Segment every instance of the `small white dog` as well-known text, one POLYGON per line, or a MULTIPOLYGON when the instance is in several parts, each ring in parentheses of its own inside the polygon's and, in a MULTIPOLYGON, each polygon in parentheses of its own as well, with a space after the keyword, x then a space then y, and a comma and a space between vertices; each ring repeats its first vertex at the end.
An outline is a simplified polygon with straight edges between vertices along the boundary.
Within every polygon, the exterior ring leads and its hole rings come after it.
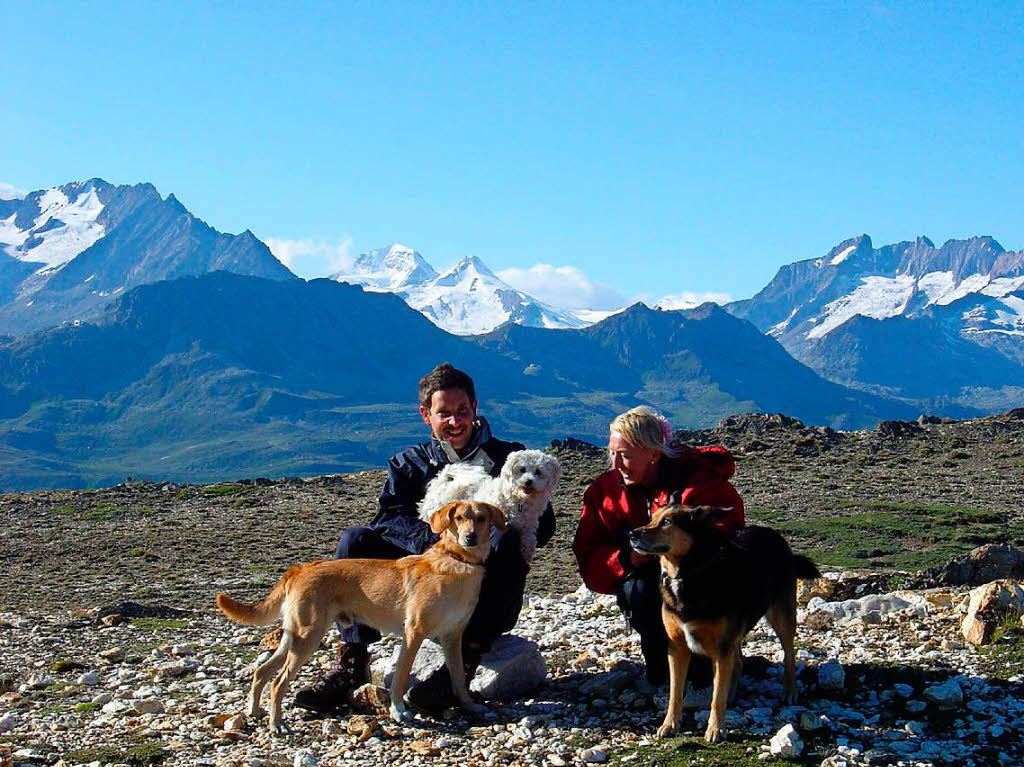
POLYGON ((483 487, 494 479, 479 465, 460 463, 446 464, 437 475, 428 483, 425 495, 418 505, 419 517, 429 524, 432 516, 435 511, 451 501, 476 499, 483 487))
POLYGON ((419 505, 420 517, 427 520, 436 509, 453 500, 480 500, 496 505, 504 511, 508 525, 516 529, 520 535, 521 551, 525 561, 531 562, 537 546, 537 530, 540 517, 549 503, 553 491, 561 476, 561 467, 556 458, 538 450, 523 450, 510 453, 498 477, 492 478, 479 466, 464 464, 449 464, 428 484, 425 497, 419 505))

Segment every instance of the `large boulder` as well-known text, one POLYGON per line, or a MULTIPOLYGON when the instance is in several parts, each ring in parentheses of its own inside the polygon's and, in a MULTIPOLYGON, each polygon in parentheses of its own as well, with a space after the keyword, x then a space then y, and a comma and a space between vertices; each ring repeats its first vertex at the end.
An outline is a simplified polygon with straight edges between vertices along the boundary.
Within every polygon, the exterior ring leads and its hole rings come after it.
POLYGON ((968 610, 961 624, 961 633, 966 641, 975 645, 983 645, 991 641, 994 630, 998 625, 1009 617, 1019 621, 1024 613, 1024 584, 1018 581, 1008 580, 998 580, 973 589, 970 594, 968 610))
POLYGON ((547 668, 537 643, 512 635, 504 635, 494 642, 492 648, 484 657, 470 687, 471 690, 480 694, 486 699, 507 699, 523 696, 540 686, 547 678, 547 668))
MULTIPOLYGON (((486 699, 506 699, 522 696, 539 687, 547 677, 547 669, 539 648, 536 643, 514 635, 504 635, 495 640, 490 651, 484 655, 476 674, 468 688, 486 699)), ((443 652, 436 644, 428 640, 423 643, 413 665, 410 686, 427 678, 444 664, 443 652)), ((391 655, 374 661, 370 670, 373 680, 384 687, 389 687, 401 648, 397 646, 391 655)))
POLYGON ((928 605, 919 595, 908 592, 885 594, 870 594, 858 599, 828 602, 819 597, 811 598, 807 606, 808 614, 819 612, 827 613, 837 620, 846 620, 861 619, 867 622, 878 622, 882 616, 903 611, 910 611, 922 618, 927 614, 928 605))
POLYGON ((976 586, 1003 579, 1024 579, 1024 550, 1007 544, 988 544, 975 549, 965 556, 955 558, 942 567, 927 571, 924 575, 925 579, 938 585, 960 586, 965 585, 976 586))

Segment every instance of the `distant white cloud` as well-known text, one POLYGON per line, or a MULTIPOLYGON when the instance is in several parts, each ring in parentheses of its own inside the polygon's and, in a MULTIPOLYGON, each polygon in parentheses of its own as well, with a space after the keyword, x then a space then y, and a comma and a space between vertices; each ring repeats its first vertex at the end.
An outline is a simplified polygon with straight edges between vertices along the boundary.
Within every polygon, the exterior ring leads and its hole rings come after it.
POLYGON ((5 182, 0 182, 0 199, 6 200, 21 199, 27 195, 27 192, 5 182))
POLYGON ((264 241, 275 256, 298 276, 308 279, 329 276, 352 266, 354 259, 351 253, 353 246, 352 238, 346 235, 334 242, 320 239, 298 239, 266 238, 264 241))
POLYGON ((579 268, 572 266, 555 266, 547 264, 537 264, 528 268, 511 268, 499 271, 497 275, 508 284, 556 308, 569 309, 612 309, 621 307, 631 301, 627 296, 615 288, 592 280, 579 268))
POLYGON ((695 292, 686 291, 676 294, 666 295, 656 302, 655 307, 667 310, 676 310, 693 308, 709 301, 720 305, 731 302, 732 298, 729 294, 716 292, 695 292))

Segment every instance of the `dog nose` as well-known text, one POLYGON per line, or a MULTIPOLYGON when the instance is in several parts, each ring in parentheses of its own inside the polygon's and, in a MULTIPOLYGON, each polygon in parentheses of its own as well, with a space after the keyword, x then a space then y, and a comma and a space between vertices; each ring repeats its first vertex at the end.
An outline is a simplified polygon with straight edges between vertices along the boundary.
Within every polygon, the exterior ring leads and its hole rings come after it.
POLYGON ((466 541, 466 545, 472 546, 476 545, 478 538, 476 532, 472 532, 465 535, 466 541))
POLYGON ((642 536, 642 532, 639 528, 633 530, 629 532, 629 537, 631 541, 637 540, 642 536))
POLYGON ((532 487, 534 483, 533 480, 528 478, 529 479, 525 479, 523 484, 527 487, 532 487))

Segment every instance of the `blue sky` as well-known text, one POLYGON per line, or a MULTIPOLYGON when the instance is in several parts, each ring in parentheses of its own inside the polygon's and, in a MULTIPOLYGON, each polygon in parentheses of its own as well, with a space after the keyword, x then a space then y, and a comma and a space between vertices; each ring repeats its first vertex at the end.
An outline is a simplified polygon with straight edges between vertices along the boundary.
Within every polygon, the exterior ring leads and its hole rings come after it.
POLYGON ((594 304, 688 292, 746 297, 760 289, 783 263, 822 255, 844 238, 867 231, 878 245, 925 234, 936 240, 990 233, 1009 249, 1024 249, 1024 218, 1020 214, 1024 113, 1024 5, 1017 3, 934 4, 858 2, 836 4, 412 3, 295 4, 93 3, 20 3, 5 15, 0 128, 0 181, 26 191, 98 175, 114 183, 151 182, 222 231, 252 230, 288 255, 307 277, 364 250, 397 241, 417 248, 438 268, 472 253, 547 299, 594 304))

